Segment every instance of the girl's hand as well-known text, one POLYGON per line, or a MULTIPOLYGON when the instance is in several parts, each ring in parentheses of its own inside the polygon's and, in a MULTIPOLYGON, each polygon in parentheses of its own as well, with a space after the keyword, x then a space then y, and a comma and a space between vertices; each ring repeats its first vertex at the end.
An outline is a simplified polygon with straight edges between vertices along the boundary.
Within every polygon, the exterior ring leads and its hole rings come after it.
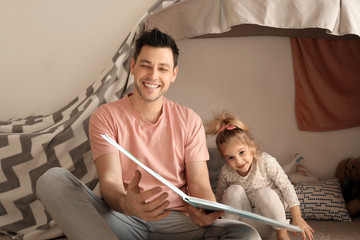
MULTIPOLYGON (((298 218, 293 218, 293 224, 299 226, 302 230, 303 228, 304 232, 302 232, 303 238, 305 240, 308 238, 310 240, 314 239, 313 233, 315 232, 307 223, 302 217, 296 217, 298 218)), ((294 232, 294 236, 296 236, 296 232, 294 232)))
POLYGON ((216 211, 209 213, 208 214, 205 210, 196 208, 191 205, 187 203, 184 203, 188 213, 191 218, 193 222, 199 226, 208 226, 214 222, 217 219, 225 213, 222 211, 216 211))

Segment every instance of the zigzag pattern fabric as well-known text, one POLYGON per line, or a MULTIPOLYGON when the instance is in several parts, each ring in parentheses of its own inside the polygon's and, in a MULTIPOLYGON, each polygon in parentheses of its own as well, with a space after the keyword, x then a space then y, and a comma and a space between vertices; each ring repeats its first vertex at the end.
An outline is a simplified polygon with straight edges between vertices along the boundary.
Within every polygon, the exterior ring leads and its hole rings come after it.
POLYGON ((137 36, 144 28, 144 22, 148 15, 167 6, 176 1, 158 1, 153 7, 146 12, 122 44, 112 60, 90 87, 85 90, 71 102, 58 111, 48 115, 29 116, 24 118, 14 119, 7 121, 0 121, 0 231, 16 239, 49 239, 61 236, 62 233, 38 200, 35 193, 36 181, 45 171, 53 167, 62 167, 67 169, 99 195, 97 174, 93 161, 89 142, 88 129, 88 123, 91 113, 102 104, 117 100, 125 95, 132 89, 133 81, 130 71, 130 63, 134 50, 134 43, 137 36))
POLYGON ((42 116, 33 116, 0 123, 0 150, 1 162, 0 181, 0 216, 1 230, 10 235, 23 235, 36 230, 49 228, 51 218, 43 209, 35 194, 36 181, 45 171, 52 167, 59 166, 67 169, 93 189, 97 186, 97 177, 90 150, 88 135, 88 123, 91 113, 101 104, 120 98, 130 85, 128 70, 129 64, 130 42, 125 42, 107 74, 96 81, 79 96, 66 106, 53 114, 42 116))

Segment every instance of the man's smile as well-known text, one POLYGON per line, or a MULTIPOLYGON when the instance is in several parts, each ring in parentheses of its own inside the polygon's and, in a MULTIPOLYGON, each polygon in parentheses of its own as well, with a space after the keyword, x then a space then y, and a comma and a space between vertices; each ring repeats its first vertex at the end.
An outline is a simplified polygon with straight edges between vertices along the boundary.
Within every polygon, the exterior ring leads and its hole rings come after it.
POLYGON ((146 87, 155 89, 160 87, 160 85, 147 83, 143 83, 144 86, 146 87))

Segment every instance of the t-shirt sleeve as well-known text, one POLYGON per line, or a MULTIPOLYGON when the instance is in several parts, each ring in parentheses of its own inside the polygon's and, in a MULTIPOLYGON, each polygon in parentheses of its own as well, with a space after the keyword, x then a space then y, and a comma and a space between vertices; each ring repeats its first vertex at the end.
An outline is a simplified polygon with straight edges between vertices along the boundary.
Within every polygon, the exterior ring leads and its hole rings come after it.
POLYGON ((201 119, 195 112, 191 111, 190 116, 188 120, 187 127, 187 135, 185 147, 185 162, 187 163, 197 161, 205 161, 209 160, 209 155, 206 142, 206 137, 204 127, 201 119))
POLYGON ((116 153, 119 151, 111 145, 104 139, 102 138, 100 134, 108 134, 111 138, 116 139, 113 121, 110 116, 105 109, 101 107, 94 111, 90 118, 89 125, 89 135, 91 148, 94 160, 95 160, 102 155, 110 153, 116 153))

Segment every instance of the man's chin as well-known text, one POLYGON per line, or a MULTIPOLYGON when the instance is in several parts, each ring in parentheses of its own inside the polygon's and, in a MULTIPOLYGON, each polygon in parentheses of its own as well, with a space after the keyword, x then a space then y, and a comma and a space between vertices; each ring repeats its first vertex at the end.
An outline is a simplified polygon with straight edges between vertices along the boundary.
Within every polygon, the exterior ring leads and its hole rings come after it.
POLYGON ((149 103, 154 102, 162 98, 163 96, 164 95, 160 92, 154 93, 149 93, 145 91, 139 91, 139 89, 137 89, 137 92, 140 97, 145 101, 149 103))
POLYGON ((150 102, 154 102, 158 100, 162 97, 162 95, 154 96, 149 96, 141 95, 144 101, 145 100, 147 102, 152 103, 150 102))

